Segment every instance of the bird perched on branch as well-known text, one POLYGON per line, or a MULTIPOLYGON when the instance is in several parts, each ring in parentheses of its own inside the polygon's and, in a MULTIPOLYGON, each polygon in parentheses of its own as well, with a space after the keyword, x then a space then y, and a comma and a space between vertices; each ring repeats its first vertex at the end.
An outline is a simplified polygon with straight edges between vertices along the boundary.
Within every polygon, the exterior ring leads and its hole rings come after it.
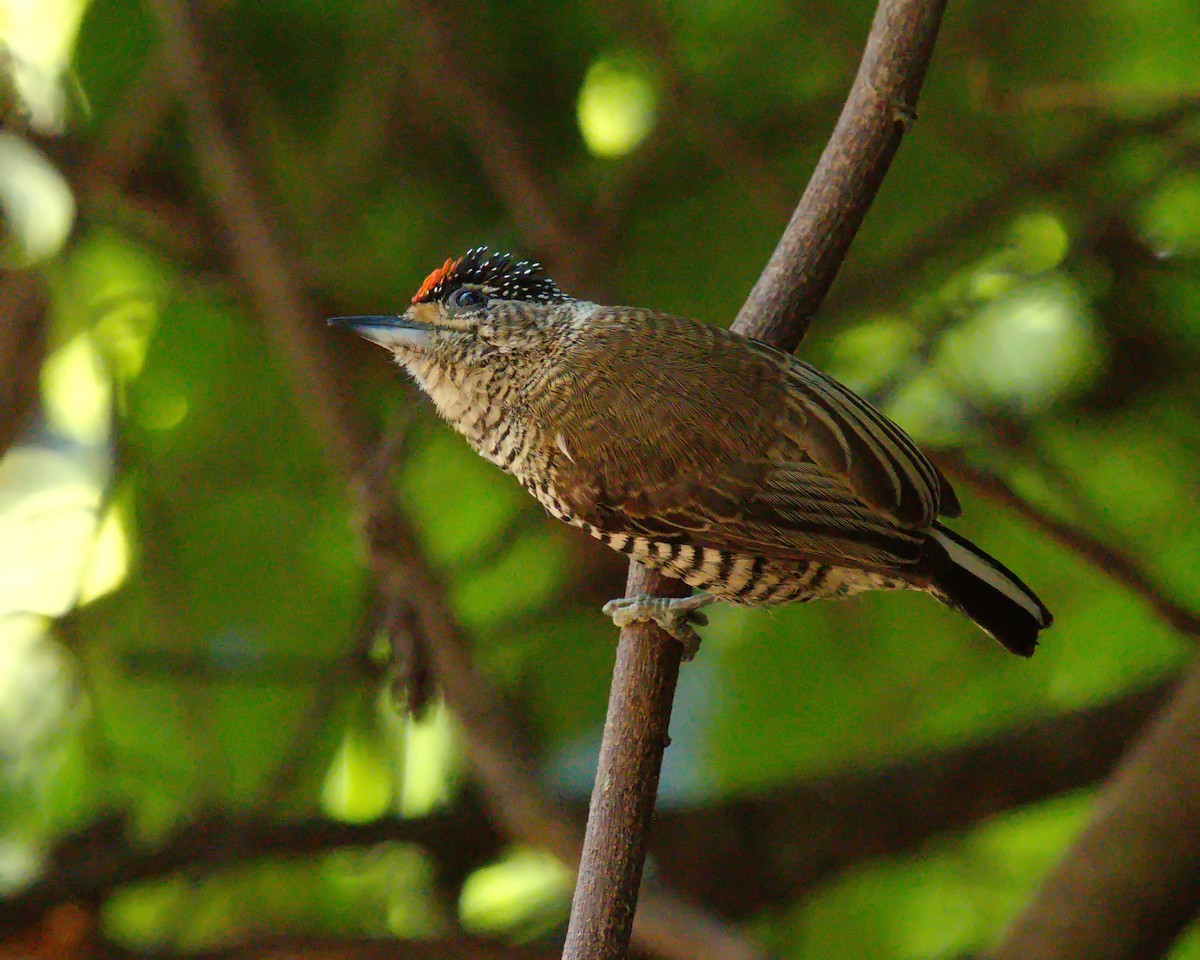
POLYGON ((690 648, 698 641, 691 623, 705 621, 697 609, 715 600, 759 605, 848 596, 872 589, 917 589, 967 616, 1015 654, 1030 656, 1052 616, 1033 592, 1011 571, 937 520, 962 512, 948 482, 901 429, 845 386, 792 356, 719 328, 645 309, 603 306, 569 297, 534 263, 477 248, 431 272, 400 316, 345 317, 332 320, 387 348, 433 400, 439 411, 482 456, 514 475, 551 513, 639 562, 704 591, 683 599, 634 597, 611 601, 604 609, 619 624, 652 619, 690 648))

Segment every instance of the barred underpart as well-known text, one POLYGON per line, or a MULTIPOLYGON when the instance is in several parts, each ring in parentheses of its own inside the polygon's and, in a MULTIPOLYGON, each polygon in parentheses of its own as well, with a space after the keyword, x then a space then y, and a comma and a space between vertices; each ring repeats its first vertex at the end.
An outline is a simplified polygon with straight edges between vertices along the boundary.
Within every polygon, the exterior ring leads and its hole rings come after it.
POLYGON ((876 572, 812 561, 779 562, 756 556, 728 553, 711 548, 697 548, 689 544, 654 542, 643 537, 606 533, 584 524, 580 525, 592 536, 642 564, 711 594, 721 600, 744 605, 763 605, 849 597, 868 590, 913 589, 913 584, 899 578, 876 572))

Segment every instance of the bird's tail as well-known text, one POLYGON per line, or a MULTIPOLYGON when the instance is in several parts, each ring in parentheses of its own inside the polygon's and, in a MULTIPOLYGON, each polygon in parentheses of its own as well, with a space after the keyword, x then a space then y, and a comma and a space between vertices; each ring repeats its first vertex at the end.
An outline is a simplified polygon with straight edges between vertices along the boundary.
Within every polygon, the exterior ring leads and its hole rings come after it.
POLYGON ((1031 589, 1002 564, 968 541, 938 523, 934 525, 926 542, 922 566, 930 577, 929 591, 946 605, 964 614, 1013 653, 1026 657, 1034 654, 1039 631, 1051 625, 1052 615, 1031 589))

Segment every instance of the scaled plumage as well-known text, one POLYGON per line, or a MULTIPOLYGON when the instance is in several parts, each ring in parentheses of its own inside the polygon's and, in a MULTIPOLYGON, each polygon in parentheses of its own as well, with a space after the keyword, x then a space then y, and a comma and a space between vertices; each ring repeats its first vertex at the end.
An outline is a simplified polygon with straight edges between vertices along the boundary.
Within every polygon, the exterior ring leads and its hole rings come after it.
MULTIPOLYGON (((403 316, 336 320, 389 349, 427 391, 441 412, 483 456, 512 473, 554 515, 651 567, 705 591, 713 599, 756 604, 845 596, 871 589, 922 589, 966 615, 1016 653, 1029 656, 1052 617, 1034 594, 1012 572, 937 521, 961 512, 950 484, 899 427, 837 381, 786 353, 696 321, 637 308, 603 306, 571 299, 532 262, 476 249, 432 272, 403 316)), ((624 619, 651 616, 635 603, 624 619)))

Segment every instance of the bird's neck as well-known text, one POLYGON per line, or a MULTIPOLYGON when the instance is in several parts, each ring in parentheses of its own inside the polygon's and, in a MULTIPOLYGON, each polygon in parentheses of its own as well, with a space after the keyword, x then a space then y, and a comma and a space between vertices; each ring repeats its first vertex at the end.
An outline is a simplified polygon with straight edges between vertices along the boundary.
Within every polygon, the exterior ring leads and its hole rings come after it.
POLYGON ((448 367, 420 359, 405 362, 407 369, 433 401, 438 412, 486 459, 519 476, 522 463, 528 452, 530 423, 522 414, 523 400, 518 389, 524 378, 514 375, 500 362, 479 366, 462 366, 448 367))

